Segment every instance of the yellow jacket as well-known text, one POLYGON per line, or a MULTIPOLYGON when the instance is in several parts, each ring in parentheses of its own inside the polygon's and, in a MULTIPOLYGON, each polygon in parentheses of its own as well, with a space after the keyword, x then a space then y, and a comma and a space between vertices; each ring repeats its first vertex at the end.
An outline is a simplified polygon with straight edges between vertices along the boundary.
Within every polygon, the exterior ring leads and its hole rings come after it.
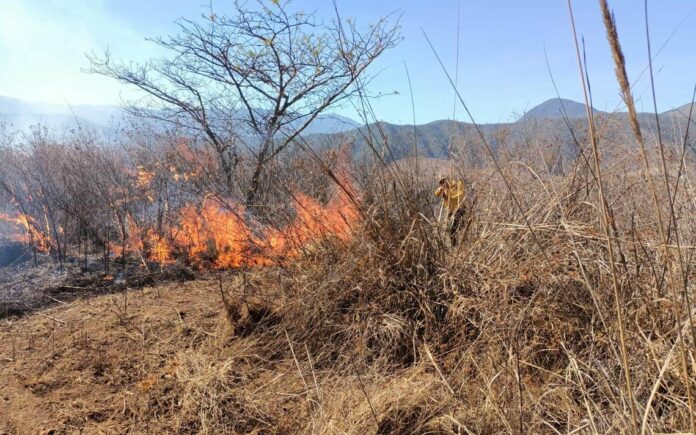
POLYGON ((449 189, 445 190, 442 186, 437 188, 435 192, 435 196, 443 198, 445 206, 451 214, 459 209, 462 202, 465 197, 464 186, 461 180, 451 181, 449 189))

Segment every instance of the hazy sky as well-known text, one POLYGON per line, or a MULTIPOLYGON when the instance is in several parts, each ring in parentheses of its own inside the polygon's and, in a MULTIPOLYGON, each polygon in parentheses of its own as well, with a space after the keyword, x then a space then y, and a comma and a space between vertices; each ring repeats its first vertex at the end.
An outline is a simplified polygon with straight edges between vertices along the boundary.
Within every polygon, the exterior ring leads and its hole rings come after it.
MULTIPOLYGON (((355 17, 360 24, 373 21, 379 16, 396 11, 402 14, 401 24, 404 41, 375 65, 380 74, 372 84, 372 91, 397 92, 374 103, 378 118, 397 123, 411 123, 412 111, 404 64, 408 65, 413 83, 417 123, 453 117, 453 93, 420 30, 427 32, 451 72, 455 71, 458 9, 460 13, 459 88, 478 122, 511 121, 515 115, 555 95, 544 60, 545 47, 553 73, 563 97, 580 100, 581 96, 566 0, 429 0, 337 0, 343 15, 355 17)), ((0 0, 0 95, 35 101, 78 104, 114 104, 134 94, 114 81, 82 72, 87 65, 85 52, 101 52, 108 46, 116 57, 128 60, 143 60, 158 53, 144 38, 173 32, 176 18, 198 16, 207 9, 208 0, 0 0)), ((659 110, 665 110, 687 103, 696 80, 696 3, 692 0, 652 0, 649 5, 653 55, 672 36, 655 60, 659 110)), ((574 4, 578 30, 585 40, 595 104, 599 109, 614 110, 620 100, 596 0, 576 0, 574 4)), ((643 1, 635 0, 610 1, 616 16, 631 80, 635 79, 647 64, 643 1)), ((294 7, 316 12, 321 17, 331 18, 332 6, 329 0, 295 0, 294 7)), ((646 73, 635 87, 638 106, 648 110, 651 106, 646 73)), ((215 9, 229 7, 231 0, 213 2, 215 9)), ((341 113, 355 117, 350 106, 337 109, 341 113)), ((457 106, 455 118, 466 120, 462 109, 457 106)))

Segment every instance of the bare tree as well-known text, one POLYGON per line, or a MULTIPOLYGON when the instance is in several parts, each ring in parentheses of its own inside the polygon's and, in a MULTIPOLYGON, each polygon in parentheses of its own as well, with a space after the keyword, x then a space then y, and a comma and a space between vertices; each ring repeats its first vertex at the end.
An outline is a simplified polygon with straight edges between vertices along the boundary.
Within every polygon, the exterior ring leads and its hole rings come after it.
POLYGON ((244 147, 253 157, 249 180, 242 193, 247 206, 253 206, 257 198, 264 168, 298 136, 324 110, 352 96, 356 91, 356 84, 369 81, 364 72, 383 52, 399 43, 398 19, 382 18, 361 31, 352 19, 343 19, 334 4, 335 18, 328 24, 320 23, 314 15, 291 10, 290 1, 273 0, 268 5, 260 0, 253 7, 236 2, 233 15, 218 15, 212 12, 198 21, 183 19, 178 22, 179 34, 150 40, 168 52, 168 56, 141 64, 128 64, 113 61, 108 51, 102 56, 89 55, 92 71, 140 88, 146 96, 130 105, 130 111, 138 115, 183 125, 199 133, 214 148, 229 194, 235 190, 235 173, 244 147), (244 142, 247 137, 254 137, 253 141, 244 142))

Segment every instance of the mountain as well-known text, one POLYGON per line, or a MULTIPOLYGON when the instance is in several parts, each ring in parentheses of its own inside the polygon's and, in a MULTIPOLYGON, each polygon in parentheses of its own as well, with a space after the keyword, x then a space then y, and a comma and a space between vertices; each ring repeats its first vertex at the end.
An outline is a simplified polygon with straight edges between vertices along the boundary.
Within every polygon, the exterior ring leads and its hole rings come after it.
MULTIPOLYGON (((572 100, 555 98, 541 103, 525 113, 518 121, 527 121, 531 119, 562 119, 564 111, 568 118, 581 118, 586 117, 586 105, 572 100)), ((592 110, 595 114, 604 113, 594 109, 592 110)))
MULTIPOLYGON (((419 158, 435 159, 466 158, 470 164, 484 166, 489 163, 488 153, 478 131, 482 132, 487 143, 495 151, 504 144, 506 154, 512 156, 539 156, 542 151, 553 161, 551 170, 560 170, 565 164, 577 158, 581 154, 576 141, 586 145, 588 134, 585 105, 571 100, 551 99, 533 108, 516 122, 478 125, 478 129, 473 124, 459 121, 441 120, 421 125, 399 125, 383 122, 362 127, 336 135, 313 135, 310 141, 320 148, 323 144, 352 143, 354 155, 360 158, 376 154, 387 162, 392 162, 418 154, 419 158), (568 118, 568 123, 561 115, 561 108, 565 108, 568 118), (386 137, 386 147, 382 134, 386 137)), ((601 136, 604 155, 608 158, 625 156, 634 145, 628 114, 624 112, 610 113, 593 109, 601 136)), ((665 143, 682 143, 688 105, 659 114, 662 137, 665 143)), ((638 119, 645 137, 652 137, 658 129, 654 114, 638 113, 638 119)), ((690 135, 690 143, 696 142, 696 135, 690 135)))
POLYGON ((40 125, 55 130, 73 129, 79 126, 85 128, 105 128, 112 123, 122 119, 122 111, 117 106, 100 106, 88 105, 50 104, 38 102, 32 102, 0 96, 0 120, 15 130, 24 131, 35 125, 40 125))
POLYGON ((339 133, 355 129, 361 125, 361 124, 349 118, 335 114, 326 114, 322 115, 319 115, 307 128, 304 132, 304 135, 335 133, 339 133))
MULTIPOLYGON (((319 116, 305 131, 303 136, 317 146, 349 142, 353 144, 354 155, 360 158, 373 155, 375 151, 386 161, 394 161, 415 155, 414 143, 419 157, 444 159, 465 154, 470 161, 484 165, 488 154, 475 126, 469 123, 449 120, 440 120, 420 125, 399 125, 386 122, 365 126, 345 117, 334 114, 325 114, 319 116), (388 147, 384 147, 383 133, 387 138, 388 147)), ((585 105, 575 101, 555 98, 548 100, 529 110, 516 122, 478 125, 489 145, 496 150, 502 142, 513 151, 524 152, 525 147, 530 147, 529 138, 537 138, 550 147, 550 152, 558 154, 568 161, 580 155, 574 140, 585 142, 587 135, 585 105), (574 131, 569 130, 566 122, 561 116, 563 108, 574 131)), ((111 125, 123 119, 123 112, 117 106, 75 106, 35 103, 0 96, 0 124, 5 123, 15 130, 25 130, 38 123, 54 129, 74 129, 77 122, 81 126, 104 131, 111 125)), ((623 112, 610 113, 594 110, 602 125, 602 137, 605 143, 627 144, 626 138, 632 136, 627 114, 623 112)), ((677 143, 684 139, 678 137, 683 128, 689 108, 689 104, 659 114, 664 140, 677 143)), ((655 116, 648 113, 639 113, 638 117, 646 135, 656 132, 655 116)), ((532 152, 539 153, 538 145, 532 152)), ((254 138, 249 138, 249 143, 254 143, 254 138)))
MULTIPOLYGON (((25 131, 34 125, 41 125, 54 130, 75 129, 78 125, 84 128, 105 129, 124 120, 124 112, 120 107, 105 105, 83 105, 51 104, 36 102, 30 102, 18 99, 0 96, 0 123, 5 123, 14 130, 25 131)), ((358 127, 358 123, 348 118, 335 114, 326 113, 318 116, 308 127, 304 134, 326 134, 343 132, 358 127)))
POLYGON ((696 117, 696 103, 692 106, 690 102, 684 105, 671 110, 664 113, 675 115, 680 115, 684 117, 688 117, 691 112, 692 119, 696 117))
POLYGON ((72 114, 58 114, 54 113, 42 114, 31 113, 27 114, 17 113, 9 113, 0 111, 0 124, 4 124, 14 131, 28 131, 34 126, 42 126, 55 131, 74 130, 78 125, 83 128, 98 129, 99 126, 90 122, 83 118, 73 116, 72 114))

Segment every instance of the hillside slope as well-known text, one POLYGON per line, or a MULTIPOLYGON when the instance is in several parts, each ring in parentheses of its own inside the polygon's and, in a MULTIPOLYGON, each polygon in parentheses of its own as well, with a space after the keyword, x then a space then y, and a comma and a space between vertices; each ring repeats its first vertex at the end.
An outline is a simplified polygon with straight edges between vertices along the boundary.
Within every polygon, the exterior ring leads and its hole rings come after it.
MULTIPOLYGON (((586 108, 585 104, 566 99, 552 98, 534 107, 528 111, 521 117, 519 121, 527 121, 533 119, 562 119, 565 115, 569 118, 582 118, 586 116, 586 108)), ((593 112, 599 114, 600 112, 593 108, 593 112)))
MULTIPOLYGON (((472 179, 465 202, 466 221, 457 246, 448 244, 443 221, 433 215, 432 179, 422 191, 383 177, 365 196, 374 198, 368 216, 349 238, 329 237, 306 246, 302 254, 280 265, 203 273, 198 279, 91 297, 86 288, 82 299, 67 303, 49 292, 58 306, 22 317, 0 320, 0 432, 14 433, 344 433, 348 434, 477 433, 582 433, 619 433, 631 425, 631 410, 626 405, 624 366, 630 370, 637 416, 649 433, 683 433, 688 430, 690 409, 684 393, 694 378, 681 375, 678 352, 692 352, 690 344, 678 342, 678 330, 692 338, 687 316, 675 317, 668 287, 655 287, 663 256, 642 175, 637 171, 619 170, 606 178, 608 201, 615 206, 614 223, 625 236, 615 278, 625 285, 614 294, 601 227, 592 198, 575 176, 534 177, 523 167, 505 172, 527 215, 516 214, 505 186, 493 172, 466 174, 472 179), (565 198, 562 216, 549 191, 565 198), (623 307, 623 331, 615 314, 615 306, 623 307), (620 356, 620 343, 627 349, 625 359, 620 356)), ((685 240, 694 240, 696 229, 692 222, 681 222, 685 240)), ((426 159, 422 164, 441 171, 447 162, 426 159)), ((689 204, 691 194, 683 189, 678 204, 689 204)))
MULTIPOLYGON (((13 130, 22 131, 28 131, 32 126, 41 125, 58 132, 67 131, 78 127, 102 130, 126 120, 125 113, 121 107, 110 105, 72 105, 67 102, 63 104, 51 104, 27 101, 8 97, 0 96, 0 123, 7 123, 13 130)), ((328 134, 342 132, 356 128, 359 124, 346 117, 335 114, 326 113, 317 117, 306 129, 305 134, 328 134)))

